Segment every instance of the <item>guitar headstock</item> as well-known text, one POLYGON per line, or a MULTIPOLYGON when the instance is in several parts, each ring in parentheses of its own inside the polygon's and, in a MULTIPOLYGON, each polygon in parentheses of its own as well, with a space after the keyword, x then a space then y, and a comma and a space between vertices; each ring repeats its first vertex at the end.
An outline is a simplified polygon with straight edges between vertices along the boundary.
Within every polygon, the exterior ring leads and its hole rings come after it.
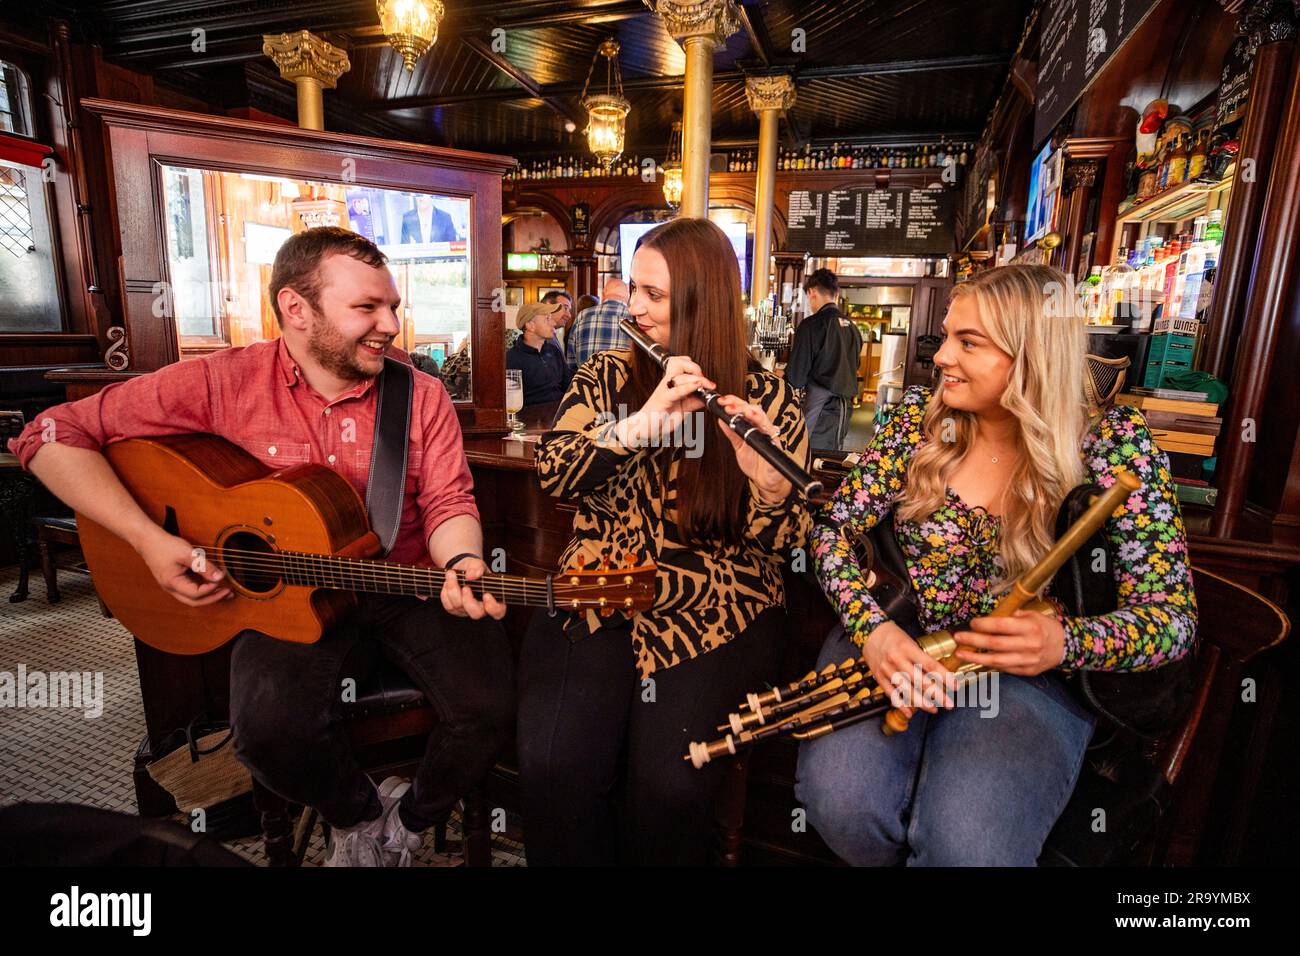
POLYGON ((557 608, 572 611, 592 609, 607 617, 618 611, 629 614, 649 610, 654 603, 656 567, 653 563, 633 567, 630 561, 623 565, 612 564, 607 557, 587 569, 581 562, 553 577, 554 596, 557 608))

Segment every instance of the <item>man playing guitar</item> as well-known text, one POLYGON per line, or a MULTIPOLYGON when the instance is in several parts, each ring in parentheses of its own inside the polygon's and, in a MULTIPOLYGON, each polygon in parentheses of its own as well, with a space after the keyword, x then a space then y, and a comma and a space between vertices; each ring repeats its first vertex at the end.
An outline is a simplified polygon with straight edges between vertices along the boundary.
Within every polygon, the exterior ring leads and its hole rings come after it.
MULTIPOLYGON (((513 722, 513 664, 503 628, 504 604, 486 592, 480 602, 465 584, 483 577, 482 531, 455 411, 442 384, 428 375, 413 375, 404 501, 389 560, 450 568, 438 603, 411 596, 361 595, 356 609, 314 643, 291 643, 251 629, 239 634, 232 652, 230 710, 237 756, 261 783, 290 801, 314 806, 332 827, 326 865, 408 865, 423 831, 446 817, 454 803, 487 773, 513 722), (413 782, 390 778, 377 789, 359 767, 336 717, 348 682, 365 663, 352 651, 363 644, 375 647, 406 672, 440 714, 413 782)), ((410 364, 405 354, 389 347, 400 330, 399 294, 382 252, 364 237, 327 226, 288 238, 276 256, 268 292, 283 333, 279 340, 223 350, 105 388, 93 397, 47 410, 9 445, 22 464, 74 510, 131 544, 163 589, 187 606, 209 605, 235 596, 220 569, 194 562, 194 547, 148 518, 116 476, 101 449, 123 439, 190 433, 218 434, 273 468, 311 462, 331 468, 365 495, 376 429, 377 381, 387 355, 410 364)))

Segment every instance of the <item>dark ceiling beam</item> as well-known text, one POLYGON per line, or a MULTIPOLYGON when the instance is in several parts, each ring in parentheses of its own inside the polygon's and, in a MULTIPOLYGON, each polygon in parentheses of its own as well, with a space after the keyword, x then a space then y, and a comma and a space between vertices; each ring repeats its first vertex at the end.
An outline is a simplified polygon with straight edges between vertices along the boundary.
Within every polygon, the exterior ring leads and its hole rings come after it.
POLYGON ((104 45, 106 53, 113 56, 145 56, 175 48, 176 41, 183 39, 187 50, 192 38, 191 31, 200 27, 208 33, 230 34, 225 39, 260 39, 262 34, 309 28, 315 32, 364 27, 376 22, 377 14, 373 3, 358 4, 355 0, 320 0, 314 3, 295 0, 266 5, 264 10, 253 12, 234 3, 218 4, 205 0, 179 5, 173 0, 164 0, 163 5, 153 4, 132 14, 122 12, 121 5, 99 6, 85 12, 80 22, 83 28, 100 34, 89 38, 104 45))
MULTIPOLYGON (((107 56, 118 60, 162 58, 155 68, 172 68, 166 57, 190 53, 191 30, 200 27, 225 42, 259 41, 263 34, 307 28, 317 33, 334 32, 383 40, 373 2, 353 0, 286 0, 259 12, 229 11, 235 4, 216 5, 209 0, 195 0, 177 9, 176 0, 154 0, 98 7, 83 14, 82 23, 100 35, 91 38, 103 45, 107 56)), ((648 13, 640 0, 590 0, 586 4, 560 3, 522 5, 518 1, 507 3, 475 3, 470 9, 450 9, 439 30, 444 35, 471 29, 489 31, 493 28, 522 29, 575 22, 594 23, 611 22, 648 13)))
POLYGON ((801 79, 835 79, 843 77, 879 77, 886 74, 909 73, 931 73, 937 70, 976 70, 997 66, 1004 69, 1010 60, 999 53, 972 53, 968 56, 943 56, 922 60, 891 60, 841 66, 803 66, 796 70, 796 78, 801 79))
MULTIPOLYGON (((886 74, 999 67, 1006 67, 1006 58, 998 55, 973 55, 920 60, 890 61, 878 63, 792 69, 786 68, 778 72, 793 73, 796 83, 812 79, 827 79, 886 74)), ((505 101, 538 98, 538 94, 525 90, 500 90, 478 93, 404 97, 363 102, 363 108, 379 111, 392 111, 456 105, 482 99, 505 101)), ((623 79, 623 90, 672 90, 684 87, 684 76, 630 76, 623 79)), ((560 83, 538 88, 546 97, 562 97, 582 94, 582 83, 560 83)), ((749 74, 737 70, 715 74, 713 83, 743 82, 749 74)))
POLYGON ((536 81, 526 72, 501 55, 495 52, 479 38, 472 36, 462 36, 462 42, 481 57, 494 66, 527 91, 531 97, 542 101, 562 118, 580 126, 587 120, 574 106, 562 99, 548 95, 536 81))
POLYGON ((759 7, 756 3, 751 5, 738 5, 737 9, 740 22, 747 35, 754 53, 765 67, 772 65, 771 42, 759 7))

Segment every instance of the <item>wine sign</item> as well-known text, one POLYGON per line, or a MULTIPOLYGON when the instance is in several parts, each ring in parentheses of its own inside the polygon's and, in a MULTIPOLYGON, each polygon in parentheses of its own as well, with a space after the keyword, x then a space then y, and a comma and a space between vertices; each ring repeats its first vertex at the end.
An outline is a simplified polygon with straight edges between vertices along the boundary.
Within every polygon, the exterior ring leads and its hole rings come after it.
POLYGON ((789 225, 786 242, 787 250, 826 256, 872 256, 947 255, 954 251, 955 192, 946 188, 884 188, 857 187, 831 190, 795 190, 790 194, 787 220, 789 225))
POLYGON ((1041 32, 1034 139, 1035 144, 1042 144, 1110 58, 1125 42, 1155 5, 1155 0, 1047 0, 1040 19, 1041 32))

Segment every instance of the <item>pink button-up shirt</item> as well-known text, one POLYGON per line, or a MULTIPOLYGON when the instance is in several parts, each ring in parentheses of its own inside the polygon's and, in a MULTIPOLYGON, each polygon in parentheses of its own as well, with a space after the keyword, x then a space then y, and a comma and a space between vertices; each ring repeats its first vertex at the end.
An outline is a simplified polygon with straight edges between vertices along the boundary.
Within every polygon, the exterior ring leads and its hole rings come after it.
MULTIPOLYGON (((95 450, 127 438, 186 433, 212 433, 235 443, 273 469, 310 461, 336 469, 364 498, 369 474, 377 400, 374 380, 365 380, 330 403, 307 384, 282 338, 172 364, 152 374, 108 386, 91 397, 51 408, 37 417, 8 446, 25 468, 45 440, 95 450)), ((457 416, 443 385, 431 376, 415 371, 405 494, 400 527, 390 560, 429 564, 428 535, 446 519, 463 514, 479 518, 457 416)), ((410 364, 404 352, 391 348, 389 355, 410 364)))

